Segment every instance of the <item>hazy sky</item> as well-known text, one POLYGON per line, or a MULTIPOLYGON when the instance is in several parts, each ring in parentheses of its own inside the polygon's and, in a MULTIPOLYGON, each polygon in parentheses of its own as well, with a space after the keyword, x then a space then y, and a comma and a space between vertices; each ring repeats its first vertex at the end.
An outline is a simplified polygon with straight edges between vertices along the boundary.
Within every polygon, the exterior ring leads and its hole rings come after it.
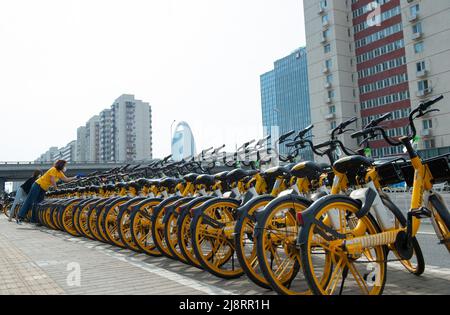
POLYGON ((0 1, 0 161, 32 161, 51 146, 63 146, 76 138, 76 129, 101 110, 109 107, 117 97, 124 93, 135 94, 137 98, 149 102, 153 107, 154 151, 156 157, 167 154, 170 150, 170 126, 173 120, 186 120, 191 126, 199 148, 226 143, 229 147, 262 135, 259 82, 259 75, 271 69, 275 60, 288 54, 305 43, 302 0, 38 0, 0 1))

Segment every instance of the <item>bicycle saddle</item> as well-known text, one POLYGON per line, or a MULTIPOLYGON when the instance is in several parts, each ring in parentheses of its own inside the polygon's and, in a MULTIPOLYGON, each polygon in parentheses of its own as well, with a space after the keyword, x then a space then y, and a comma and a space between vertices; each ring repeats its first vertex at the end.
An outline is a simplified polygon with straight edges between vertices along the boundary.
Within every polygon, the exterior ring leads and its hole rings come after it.
POLYGON ((126 188, 127 187, 127 183, 123 182, 120 182, 116 184, 116 187, 122 189, 122 188, 126 188))
POLYGON ((234 183, 240 181, 245 178, 248 177, 256 175, 259 172, 252 170, 248 171, 243 169, 237 169, 230 171, 227 175, 227 181, 230 183, 234 183))
POLYGON ((183 180, 175 178, 164 178, 166 179, 162 179, 159 184, 163 187, 165 188, 172 189, 174 188, 179 184, 183 182, 183 180))
POLYGON ((98 193, 100 191, 100 187, 98 186, 91 186, 90 188, 89 186, 89 191, 94 193, 98 193))
POLYGON ((291 170, 291 174, 296 177, 299 178, 307 178, 310 180, 318 180, 323 172, 323 171, 322 167, 318 164, 314 162, 310 161, 305 161, 307 162, 302 162, 295 165, 291 170))
POLYGON ((186 175, 182 178, 187 182, 192 183, 194 183, 197 178, 198 178, 199 174, 193 173, 191 173, 186 175))
POLYGON ((138 191, 140 191, 142 187, 138 182, 134 181, 133 181, 129 183, 129 187, 131 187, 138 191))
POLYGON ((215 179, 220 181, 223 182, 227 180, 227 177, 228 173, 226 170, 225 172, 221 172, 214 175, 215 179))
POLYGON ((215 176, 211 175, 207 175, 206 174, 198 176, 195 182, 195 183, 200 185, 204 185, 208 187, 212 186, 216 183, 216 179, 215 176))
POLYGON ((372 166, 372 160, 369 159, 365 157, 358 155, 354 155, 356 156, 350 156, 342 158, 335 162, 333 166, 336 171, 343 174, 355 174, 362 168, 366 168, 372 166))
POLYGON ((290 171, 289 168, 288 168, 280 166, 278 167, 274 167, 269 169, 262 173, 262 177, 263 176, 267 178, 274 178, 288 176, 290 175, 290 171))

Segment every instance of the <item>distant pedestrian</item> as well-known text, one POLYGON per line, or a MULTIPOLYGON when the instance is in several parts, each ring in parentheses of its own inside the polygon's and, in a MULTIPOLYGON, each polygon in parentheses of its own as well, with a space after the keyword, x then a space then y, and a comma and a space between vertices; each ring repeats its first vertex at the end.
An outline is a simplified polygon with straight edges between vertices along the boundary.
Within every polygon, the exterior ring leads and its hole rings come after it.
POLYGON ((34 171, 33 176, 29 178, 26 182, 19 187, 16 193, 14 201, 11 208, 9 212, 9 222, 11 222, 15 214, 14 210, 19 203, 24 203, 27 197, 30 192, 32 186, 38 178, 42 175, 42 171, 38 170, 34 171))
POLYGON ((51 187, 57 188, 57 182, 60 180, 66 183, 74 180, 78 178, 78 176, 69 178, 65 176, 67 162, 63 160, 58 160, 51 169, 50 169, 33 184, 31 188, 30 192, 20 210, 18 216, 16 220, 18 224, 21 224, 27 215, 30 209, 32 210, 32 214, 31 223, 37 223, 36 218, 36 214, 35 209, 36 205, 43 201, 46 193, 49 189, 51 187))

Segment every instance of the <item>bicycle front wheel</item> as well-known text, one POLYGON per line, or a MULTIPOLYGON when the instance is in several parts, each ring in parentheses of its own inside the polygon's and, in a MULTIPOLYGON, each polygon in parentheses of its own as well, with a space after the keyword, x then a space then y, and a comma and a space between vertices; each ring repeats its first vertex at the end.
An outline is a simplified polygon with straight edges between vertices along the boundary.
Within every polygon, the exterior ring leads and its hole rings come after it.
POLYGON ((283 295, 300 295, 309 294, 309 289, 300 271, 301 266, 299 253, 296 243, 299 227, 296 216, 298 212, 302 212, 307 209, 310 204, 308 200, 288 198, 283 197, 274 200, 265 208, 263 217, 259 219, 255 228, 256 232, 257 255, 260 268, 264 277, 274 291, 283 295))

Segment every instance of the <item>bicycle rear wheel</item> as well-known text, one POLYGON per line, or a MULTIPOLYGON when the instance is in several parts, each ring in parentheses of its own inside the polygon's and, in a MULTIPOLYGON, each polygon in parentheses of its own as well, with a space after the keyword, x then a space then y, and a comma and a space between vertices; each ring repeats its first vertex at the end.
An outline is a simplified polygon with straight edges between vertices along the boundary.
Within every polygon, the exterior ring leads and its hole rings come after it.
MULTIPOLYGON (((393 253, 403 266, 411 273, 417 276, 422 275, 425 270, 425 263, 422 251, 419 242, 415 236, 411 241, 413 249, 413 257, 408 260, 402 260, 400 256, 394 246, 387 246, 393 253)), ((384 205, 392 212, 395 217, 395 225, 397 229, 401 227, 405 227, 407 224, 407 220, 401 211, 389 198, 385 196, 381 196, 384 205)))
POLYGON ((192 243, 191 226, 193 216, 192 213, 192 209, 195 209, 203 204, 211 198, 197 198, 184 207, 183 208, 177 220, 177 231, 178 247, 181 253, 186 260, 192 265, 200 269, 203 269, 195 255, 192 243))
POLYGON ((354 238, 368 236, 376 244, 381 231, 373 217, 369 214, 359 219, 356 215, 360 208, 360 204, 356 201, 347 197, 335 195, 323 198, 304 214, 302 219, 304 222, 301 228, 299 239, 302 266, 303 273, 313 294, 322 295, 350 294, 355 295, 382 295, 386 281, 387 259, 387 250, 385 245, 372 245, 368 240, 365 246, 357 244, 352 247, 354 238), (355 248, 351 252, 349 248, 355 248))
POLYGON ((150 200, 139 203, 132 212, 130 218, 130 230, 133 241, 143 252, 152 256, 159 257, 163 255, 157 248, 153 241, 152 232, 152 222, 151 218, 153 214, 153 209, 161 203, 162 199, 150 199, 150 200))
POLYGON ((164 224, 164 233, 165 241, 168 249, 174 257, 184 263, 189 264, 188 260, 183 256, 179 247, 178 236, 178 226, 177 222, 180 214, 180 207, 187 204, 188 202, 192 201, 192 198, 184 198, 173 205, 169 211, 167 211, 163 220, 164 224))
POLYGON ((219 199, 208 202, 199 210, 199 214, 196 214, 191 224, 191 232, 192 242, 195 254, 202 267, 214 275, 224 279, 232 279, 241 277, 245 272, 240 265, 236 255, 234 238, 233 234, 236 222, 235 214, 239 204, 234 200, 229 200, 219 199))
POLYGON ((269 202, 275 198, 269 196, 265 196, 250 201, 244 207, 249 208, 243 213, 239 213, 238 220, 235 229, 236 254, 239 261, 247 276, 257 285, 266 289, 271 289, 271 287, 261 271, 257 255, 257 249, 255 228, 256 224, 256 212, 260 211, 262 212, 269 202))
POLYGON ((442 241, 443 244, 447 249, 450 254, 450 211, 446 206, 442 196, 438 195, 439 194, 434 194, 430 199, 429 205, 429 209, 433 210, 432 222, 438 236, 442 241))

